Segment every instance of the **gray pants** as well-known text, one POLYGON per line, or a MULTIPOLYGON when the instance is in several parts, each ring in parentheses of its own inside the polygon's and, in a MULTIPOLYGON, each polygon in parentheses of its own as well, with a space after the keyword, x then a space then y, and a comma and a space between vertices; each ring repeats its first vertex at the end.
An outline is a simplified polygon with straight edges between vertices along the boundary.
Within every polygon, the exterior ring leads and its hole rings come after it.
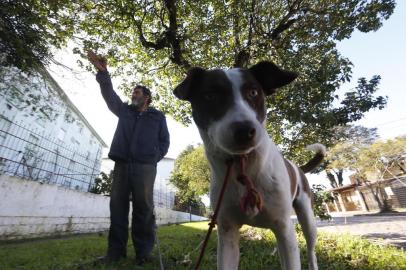
POLYGON ((133 210, 132 215, 131 234, 134 247, 137 257, 144 257, 149 255, 153 248, 155 240, 155 217, 153 211, 153 190, 156 173, 156 164, 145 164, 134 162, 125 163, 119 162, 115 163, 112 188, 110 202, 110 219, 111 223, 109 232, 108 243, 108 256, 117 257, 125 257, 128 238, 129 212, 129 199, 131 193, 133 210))

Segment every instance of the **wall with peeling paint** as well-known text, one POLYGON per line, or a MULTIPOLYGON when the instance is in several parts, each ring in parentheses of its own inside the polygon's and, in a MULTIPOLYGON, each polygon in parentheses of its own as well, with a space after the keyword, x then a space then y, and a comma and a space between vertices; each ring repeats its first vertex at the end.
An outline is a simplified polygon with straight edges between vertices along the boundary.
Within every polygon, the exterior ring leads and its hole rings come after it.
MULTIPOLYGON (((12 177, 5 175, 0 175, 0 240, 6 240, 52 236, 81 233, 87 233, 103 231, 107 230, 109 226, 109 197, 95 194, 77 191, 54 185, 42 184, 38 182, 12 177)), ((156 212, 158 225, 202 220, 206 219, 201 217, 171 210, 157 207, 156 212)))

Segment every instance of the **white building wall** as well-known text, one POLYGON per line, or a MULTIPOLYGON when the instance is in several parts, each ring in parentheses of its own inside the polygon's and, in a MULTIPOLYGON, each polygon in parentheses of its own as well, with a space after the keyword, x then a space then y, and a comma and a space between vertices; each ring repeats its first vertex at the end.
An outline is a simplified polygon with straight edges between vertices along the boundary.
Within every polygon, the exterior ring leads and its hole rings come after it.
MULTIPOLYGON (((85 233, 103 231, 109 229, 109 197, 106 196, 80 192, 59 186, 44 184, 4 175, 0 175, 0 219, 0 240, 6 240, 49 236, 79 233, 85 233)), ((157 223, 159 225, 204 220, 206 218, 171 210, 164 208, 156 207, 157 223)))
MULTIPOLYGON (((17 152, 23 152, 32 141, 44 148, 49 145, 50 150, 68 154, 67 159, 58 159, 60 169, 54 173, 67 174, 74 172, 75 179, 68 178, 61 183, 87 192, 90 183, 100 171, 100 164, 103 148, 105 144, 76 108, 57 84, 46 71, 28 76, 17 69, 1 67, 0 72, 0 118, 7 119, 14 123, 24 127, 30 130, 13 135, 22 138, 10 138, 10 134, 6 123, 0 123, 0 144, 0 158, 8 159, 20 162, 22 154, 17 152), (27 95, 39 95, 43 98, 36 105, 27 95), (46 114, 39 109, 48 106, 52 108, 54 112, 46 114), (65 146, 57 149, 51 141, 65 146), (67 153, 63 148, 68 149, 74 153, 67 153), (1 147, 8 150, 1 151, 1 147), (80 162, 86 166, 79 165, 80 162)), ((40 169, 50 171, 54 170, 55 166, 49 165, 40 169)))

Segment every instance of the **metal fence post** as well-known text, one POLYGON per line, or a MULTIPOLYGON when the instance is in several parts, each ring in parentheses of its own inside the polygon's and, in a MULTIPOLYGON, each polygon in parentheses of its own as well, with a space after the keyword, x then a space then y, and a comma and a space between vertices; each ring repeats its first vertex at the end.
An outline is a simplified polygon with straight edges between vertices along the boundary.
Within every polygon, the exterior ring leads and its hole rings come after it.
POLYGON ((94 178, 94 173, 96 166, 97 162, 97 158, 99 155, 100 150, 101 148, 99 147, 96 155, 95 158, 93 166, 92 171, 90 178, 90 179, 88 187, 88 191, 90 191, 92 183, 93 182, 95 177, 94 178))

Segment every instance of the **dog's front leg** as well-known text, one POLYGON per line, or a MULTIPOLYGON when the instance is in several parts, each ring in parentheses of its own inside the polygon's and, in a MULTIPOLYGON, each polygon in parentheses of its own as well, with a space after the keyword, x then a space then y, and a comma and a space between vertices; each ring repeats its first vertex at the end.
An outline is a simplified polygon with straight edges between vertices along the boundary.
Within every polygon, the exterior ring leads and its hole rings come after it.
POLYGON ((282 268, 284 270, 301 270, 300 259, 300 255, 294 227, 290 219, 290 218, 283 221, 278 221, 281 223, 273 230, 277 239, 278 250, 281 262, 282 268))
POLYGON ((224 224, 218 223, 218 247, 217 262, 217 266, 218 270, 238 270, 240 252, 239 251, 239 236, 240 238, 239 229, 240 227, 236 225, 224 224))

